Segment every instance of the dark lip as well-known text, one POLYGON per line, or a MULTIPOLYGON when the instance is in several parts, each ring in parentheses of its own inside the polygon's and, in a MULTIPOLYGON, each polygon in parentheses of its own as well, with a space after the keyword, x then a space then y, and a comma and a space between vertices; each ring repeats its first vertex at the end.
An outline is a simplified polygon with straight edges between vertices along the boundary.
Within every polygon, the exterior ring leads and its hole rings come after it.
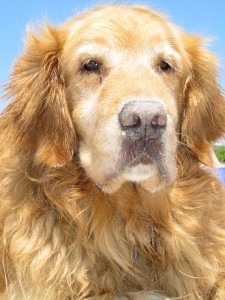
POLYGON ((133 166, 139 164, 137 163, 150 164, 154 163, 158 164, 159 161, 161 161, 165 153, 164 146, 162 139, 150 140, 147 141, 142 139, 137 140, 127 139, 129 138, 124 138, 121 147, 121 161, 123 166, 128 166, 126 165, 133 166))

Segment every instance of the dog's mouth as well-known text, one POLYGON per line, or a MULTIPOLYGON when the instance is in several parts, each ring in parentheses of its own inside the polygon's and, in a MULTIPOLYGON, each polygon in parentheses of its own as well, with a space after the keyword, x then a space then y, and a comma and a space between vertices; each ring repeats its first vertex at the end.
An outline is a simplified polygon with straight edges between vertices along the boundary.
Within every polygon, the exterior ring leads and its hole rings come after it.
POLYGON ((127 181, 139 183, 156 177, 162 182, 167 183, 169 180, 169 174, 168 169, 166 165, 165 158, 165 153, 164 146, 162 140, 130 140, 124 139, 121 149, 120 154, 120 159, 116 165, 113 173, 110 172, 110 176, 106 179, 104 184, 97 184, 99 188, 105 189, 111 181, 112 185, 113 184, 118 181, 127 181))
MULTIPOLYGON (((145 168, 145 173, 149 170, 149 176, 152 176, 152 170, 158 170, 159 175, 163 181, 167 181, 168 173, 166 166, 165 157, 165 152, 164 145, 162 139, 151 139, 147 140, 143 139, 135 140, 125 139, 122 144, 121 151, 121 158, 119 163, 120 165, 120 173, 124 171, 127 173, 128 169, 131 173, 134 169, 138 171, 137 166, 141 166, 145 168)), ((147 172, 146 177, 148 176, 147 172)))

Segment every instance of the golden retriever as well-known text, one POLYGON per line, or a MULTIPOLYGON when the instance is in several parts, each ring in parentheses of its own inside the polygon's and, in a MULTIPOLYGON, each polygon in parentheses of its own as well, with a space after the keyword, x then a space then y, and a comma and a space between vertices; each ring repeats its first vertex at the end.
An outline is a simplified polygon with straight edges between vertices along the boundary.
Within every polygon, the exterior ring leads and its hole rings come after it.
POLYGON ((225 189, 214 175, 200 167, 200 164, 210 165, 210 143, 221 137, 225 131, 225 103, 221 89, 217 81, 217 64, 214 55, 203 48, 204 40, 200 37, 185 33, 174 25, 164 16, 145 7, 106 5, 78 15, 57 28, 47 25, 36 33, 31 30, 28 34, 24 52, 16 61, 6 96, 13 100, 2 114, 0 121, 1 148, 0 153, 0 299, 58 300, 79 299, 104 300, 202 299, 225 299, 225 189))

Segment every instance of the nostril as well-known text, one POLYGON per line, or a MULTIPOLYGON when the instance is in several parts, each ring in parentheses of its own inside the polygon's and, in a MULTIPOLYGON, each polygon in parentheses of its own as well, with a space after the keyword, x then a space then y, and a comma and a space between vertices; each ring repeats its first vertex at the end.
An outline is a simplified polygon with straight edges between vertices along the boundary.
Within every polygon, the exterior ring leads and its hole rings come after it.
POLYGON ((160 113, 162 114, 158 114, 152 117, 151 123, 151 127, 156 131, 158 130, 160 131, 165 130, 165 129, 167 125, 167 115, 164 113, 160 113))
POLYGON ((140 126, 141 126, 141 117, 135 112, 127 110, 122 110, 122 111, 119 115, 119 121, 123 130, 126 130, 136 128, 140 126))
POLYGON ((133 114, 132 119, 132 121, 125 127, 130 127, 135 128, 141 126, 141 121, 140 117, 136 114, 133 114))

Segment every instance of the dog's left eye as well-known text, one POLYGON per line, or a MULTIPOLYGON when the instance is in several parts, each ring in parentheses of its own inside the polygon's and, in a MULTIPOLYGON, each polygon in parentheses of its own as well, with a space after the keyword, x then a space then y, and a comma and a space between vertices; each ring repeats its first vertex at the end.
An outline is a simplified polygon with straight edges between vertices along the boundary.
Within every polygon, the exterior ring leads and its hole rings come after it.
POLYGON ((164 72, 172 70, 172 68, 170 64, 163 60, 162 60, 159 65, 161 71, 165 71, 164 72))
POLYGON ((88 72, 94 72, 98 71, 100 67, 98 63, 99 62, 97 62, 94 60, 90 60, 86 62, 83 66, 83 70, 84 70, 88 72))

